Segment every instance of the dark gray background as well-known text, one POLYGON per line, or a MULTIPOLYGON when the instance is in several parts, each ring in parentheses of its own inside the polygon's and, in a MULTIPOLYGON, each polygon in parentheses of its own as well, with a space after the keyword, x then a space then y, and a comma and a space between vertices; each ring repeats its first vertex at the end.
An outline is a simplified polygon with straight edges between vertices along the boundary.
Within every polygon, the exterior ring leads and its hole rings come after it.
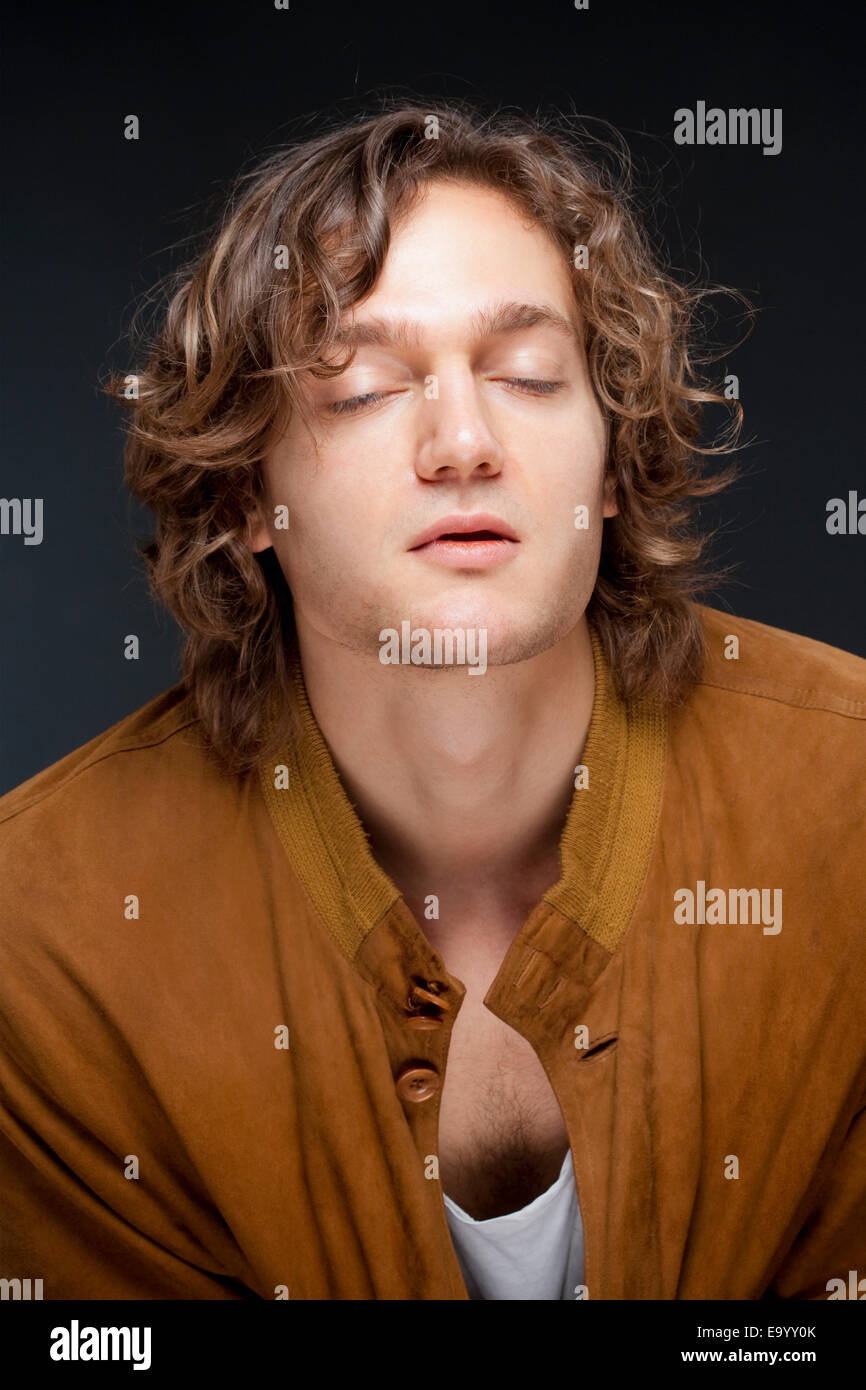
POLYGON ((43 545, 25 547, 21 537, 0 537, 4 605, 0 790, 8 789, 117 721, 177 679, 180 633, 149 597, 132 541, 147 532, 148 518, 128 499, 121 475, 122 412, 98 392, 97 380, 108 364, 129 365, 121 337, 136 301, 180 256, 170 248, 195 231, 239 167, 286 138, 299 116, 333 112, 335 104, 396 88, 410 97, 457 96, 606 118, 626 135, 674 265, 746 291, 761 310, 753 336, 727 360, 739 377, 751 447, 742 454, 743 480, 703 514, 719 533, 713 555, 737 566, 735 579, 710 599, 722 607, 866 655, 862 602, 866 537, 827 535, 825 502, 866 484, 861 438, 862 206, 861 54, 841 5, 641 3, 636 0, 595 0, 581 13, 569 2, 345 5, 294 0, 285 12, 262 0, 219 6, 180 2, 170 6, 37 5, 10 18, 5 33, 5 304, 1 496, 44 498, 43 545), (713 106, 783 107, 783 150, 773 158, 750 146, 682 148, 672 142, 673 112, 702 100, 713 106), (123 660, 122 638, 132 631, 141 637, 141 660, 123 660), (123 139, 123 117, 132 111, 141 118, 141 140, 123 139))

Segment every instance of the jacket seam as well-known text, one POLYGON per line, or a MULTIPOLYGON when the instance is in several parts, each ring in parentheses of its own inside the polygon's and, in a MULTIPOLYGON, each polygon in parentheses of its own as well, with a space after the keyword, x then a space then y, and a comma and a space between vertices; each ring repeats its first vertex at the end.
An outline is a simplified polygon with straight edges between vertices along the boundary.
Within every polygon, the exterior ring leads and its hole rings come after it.
POLYGON ((199 717, 194 717, 160 737, 111 749, 94 756, 81 766, 73 771, 58 784, 40 793, 36 793, 22 805, 0 816, 0 824, 4 824, 68 788, 79 776, 95 767, 102 762, 121 754, 139 751, 159 746, 191 726, 200 723, 199 717))
POLYGON ((752 685, 738 685, 704 678, 698 684, 705 687, 722 690, 729 693, 771 700, 795 708, 809 709, 838 715, 842 717, 860 719, 866 718, 866 700, 856 700, 834 694, 828 691, 818 690, 807 687, 788 690, 784 687, 752 685), (834 701, 834 704, 821 702, 822 695, 825 701, 834 701))

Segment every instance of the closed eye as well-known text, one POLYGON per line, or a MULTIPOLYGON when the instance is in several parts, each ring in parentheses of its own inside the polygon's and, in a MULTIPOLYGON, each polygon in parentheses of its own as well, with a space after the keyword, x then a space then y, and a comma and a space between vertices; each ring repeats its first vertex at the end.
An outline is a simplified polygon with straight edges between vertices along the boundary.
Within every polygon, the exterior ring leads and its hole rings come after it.
MULTIPOLYGON (((380 391, 365 394, 330 403, 327 408, 329 413, 333 415, 353 414, 384 400, 391 393, 380 391)), ((565 382, 545 379, 512 378, 504 379, 505 384, 529 394, 552 394, 563 388, 565 382)))
POLYGON ((505 379, 507 384, 534 394, 551 394, 561 389, 565 383, 561 381, 538 379, 515 378, 513 379, 505 379))
POLYGON ((362 409, 369 405, 375 404, 384 399, 388 393, 384 392, 373 392, 329 404, 328 409, 329 413, 336 415, 353 413, 362 409))

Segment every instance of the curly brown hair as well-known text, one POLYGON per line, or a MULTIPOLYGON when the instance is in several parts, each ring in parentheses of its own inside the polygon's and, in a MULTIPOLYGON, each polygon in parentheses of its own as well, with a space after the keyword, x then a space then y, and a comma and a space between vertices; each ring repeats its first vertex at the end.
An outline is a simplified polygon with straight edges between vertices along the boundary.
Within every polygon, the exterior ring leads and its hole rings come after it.
POLYGON ((706 538, 693 530, 697 501, 726 487, 734 471, 704 475, 703 456, 731 452, 742 424, 742 409, 697 374, 697 307, 709 289, 679 283, 661 268, 632 197, 628 153, 590 139, 562 119, 482 111, 466 103, 388 104, 381 110, 280 148, 237 181, 217 227, 198 254, 167 281, 166 306, 144 349, 146 360, 134 376, 113 373, 103 389, 133 411, 124 456, 130 492, 155 513, 155 535, 141 550, 152 586, 187 634, 181 673, 209 744, 227 771, 241 773, 277 753, 294 706, 290 654, 295 639, 291 595, 272 550, 253 555, 247 543, 247 522, 263 503, 262 460, 277 422, 304 405, 296 377, 306 369, 326 376, 347 366, 333 353, 341 318, 374 287, 385 260, 392 228, 411 208, 414 195, 432 178, 462 179, 498 189, 547 230, 569 261, 594 390, 610 428, 607 472, 614 477, 618 513, 604 522, 600 569, 587 613, 601 639, 621 696, 679 704, 698 680, 704 655, 701 622, 691 597, 718 579, 702 567, 706 538), (731 416, 716 445, 699 446, 704 405, 711 402, 731 408, 731 416), (575 246, 587 247, 586 266, 575 264, 575 246))

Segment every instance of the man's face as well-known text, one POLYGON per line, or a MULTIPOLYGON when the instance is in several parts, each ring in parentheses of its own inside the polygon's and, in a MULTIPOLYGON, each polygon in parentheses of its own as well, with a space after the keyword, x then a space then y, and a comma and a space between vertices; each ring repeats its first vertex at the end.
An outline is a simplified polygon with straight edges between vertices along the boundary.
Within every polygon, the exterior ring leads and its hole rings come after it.
POLYGON ((525 660, 550 647, 578 623, 592 593, 598 568, 603 518, 616 510, 603 494, 606 428, 590 383, 568 264, 550 236, 498 192, 464 183, 433 182, 395 231, 375 289, 346 317, 345 328, 360 345, 349 369, 327 381, 307 376, 302 385, 311 407, 311 430, 296 412, 265 460, 266 524, 255 521, 250 544, 258 551, 272 544, 292 592, 299 630, 309 629, 354 651, 378 655, 384 628, 485 628, 489 665, 525 660), (289 529, 273 529, 274 507, 288 505, 289 529), (576 508, 588 508, 588 529, 575 527, 576 508), (439 530, 455 538, 425 541, 439 530))

